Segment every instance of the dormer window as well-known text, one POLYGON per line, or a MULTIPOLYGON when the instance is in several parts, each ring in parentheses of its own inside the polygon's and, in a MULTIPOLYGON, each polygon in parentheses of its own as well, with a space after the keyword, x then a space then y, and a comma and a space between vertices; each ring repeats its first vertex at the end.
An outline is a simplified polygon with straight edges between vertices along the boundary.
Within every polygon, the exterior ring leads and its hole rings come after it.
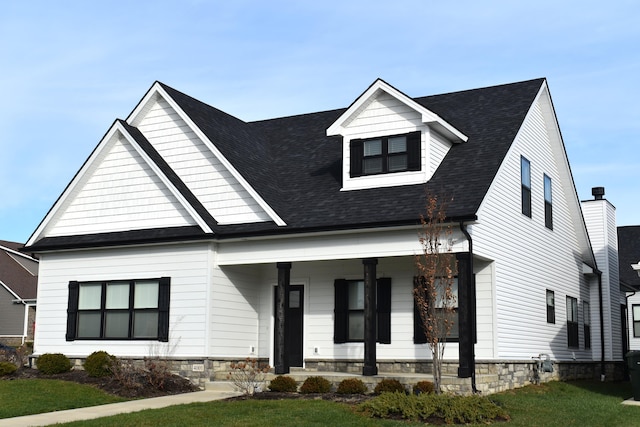
POLYGON ((418 171, 421 169, 420 148, 420 132, 413 132, 408 134, 387 136, 369 139, 355 139, 350 142, 351 166, 350 176, 354 177, 408 171, 418 171))

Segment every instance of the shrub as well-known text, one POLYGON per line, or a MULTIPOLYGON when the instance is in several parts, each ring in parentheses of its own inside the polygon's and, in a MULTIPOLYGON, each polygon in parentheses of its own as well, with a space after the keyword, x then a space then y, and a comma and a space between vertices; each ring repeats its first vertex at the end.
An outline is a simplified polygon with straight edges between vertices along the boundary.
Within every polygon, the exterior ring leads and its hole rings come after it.
POLYGON ((86 359, 84 363, 84 368, 87 373, 90 377, 100 377, 111 376, 112 372, 111 368, 115 360, 115 356, 113 356, 104 351, 96 351, 89 355, 86 359))
POLYGON ((444 423, 449 424, 486 424, 498 420, 505 421, 509 420, 508 414, 501 408, 486 398, 475 395, 471 396, 438 395, 434 394, 410 395, 404 393, 396 392, 394 393, 384 393, 360 405, 358 409, 372 417, 383 418, 403 419, 438 424, 444 423), (433 421, 437 419, 439 423, 433 421))
POLYGON ((316 377, 309 377, 305 380, 300 388, 300 393, 306 394, 315 393, 326 393, 330 392, 331 388, 331 383, 326 379, 322 377, 314 376, 316 377))
POLYGON ((226 377, 233 382, 236 388, 245 394, 252 395, 256 390, 260 389, 265 380, 266 374, 270 368, 268 365, 261 364, 256 358, 246 358, 244 362, 233 363, 230 365, 231 371, 226 377))
POLYGON ((0 376, 8 375, 14 373, 17 369, 17 368, 14 364, 10 362, 3 361, 1 362, 0 363, 0 376))
POLYGON ((388 392, 392 393, 395 392, 399 392, 406 393, 406 389, 398 380, 394 379, 389 379, 387 378, 380 381, 376 386, 374 390, 374 394, 380 394, 384 392, 388 392))
POLYGON ((429 394, 434 392, 434 386, 433 382, 429 381, 419 381, 418 383, 413 386, 413 393, 416 394, 429 394))
POLYGON ((60 353, 46 353, 38 357, 37 362, 37 369, 45 374, 56 374, 66 372, 71 370, 71 363, 68 357, 60 353))
POLYGON ((345 379, 340 382, 337 389, 337 394, 364 394, 368 391, 366 385, 360 379, 356 378, 348 378, 350 379, 345 379))
POLYGON ((145 358, 145 366, 144 375, 148 383, 154 388, 158 390, 163 390, 167 382, 173 375, 171 372, 169 364, 166 360, 154 359, 149 359, 145 358))
POLYGON ((280 375, 273 379, 270 383, 268 387, 270 391, 277 392, 297 392, 297 385, 296 380, 290 377, 280 375))

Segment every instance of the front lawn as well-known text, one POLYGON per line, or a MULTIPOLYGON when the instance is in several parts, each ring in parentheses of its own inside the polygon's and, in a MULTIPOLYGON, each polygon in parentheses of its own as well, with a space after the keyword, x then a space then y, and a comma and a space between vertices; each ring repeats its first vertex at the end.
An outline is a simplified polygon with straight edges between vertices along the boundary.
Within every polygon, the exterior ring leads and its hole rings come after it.
POLYGON ((74 382, 50 379, 17 379, 13 380, 0 380, 0 419, 77 408, 124 401, 125 399, 111 395, 91 386, 78 384, 74 382))
MULTIPOLYGON (((246 400, 242 401, 219 401, 179 406, 68 424, 70 426, 180 426, 187 425, 210 426, 324 426, 329 425, 352 426, 394 426, 399 427, 416 426, 425 424, 365 418, 347 405, 318 400, 246 400)), ((618 427, 637 426, 640 419, 640 407, 620 405, 622 401, 632 395, 630 383, 604 383, 585 381, 568 383, 556 382, 516 390, 489 396, 510 414, 512 421, 495 424, 503 427, 560 426, 614 426, 618 427)))

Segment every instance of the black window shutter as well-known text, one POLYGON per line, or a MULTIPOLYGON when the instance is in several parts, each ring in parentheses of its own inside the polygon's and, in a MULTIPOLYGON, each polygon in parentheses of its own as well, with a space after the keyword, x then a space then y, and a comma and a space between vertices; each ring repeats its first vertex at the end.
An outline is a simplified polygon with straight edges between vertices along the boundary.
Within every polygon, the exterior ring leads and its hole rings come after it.
POLYGON ((362 161, 364 156, 363 145, 363 140, 352 140, 350 143, 350 177, 356 177, 362 175, 362 161))
POLYGON ((158 334, 158 340, 162 342, 168 342, 169 334, 169 314, 170 292, 170 277, 162 277, 159 281, 159 297, 158 334))
MULTIPOLYGON (((414 344, 422 344, 427 343, 426 330, 425 332, 424 324, 420 315, 418 305, 417 306, 415 295, 413 297, 414 305, 413 303, 414 309, 414 344)), ((418 278, 414 276, 414 289, 418 284, 418 278)))
POLYGON ((334 283, 334 293, 335 297, 334 312, 334 343, 343 343, 347 342, 348 312, 348 290, 347 281, 344 279, 336 279, 334 283))
POLYGON ((378 342, 384 344, 391 344, 391 278, 379 278, 377 281, 377 328, 378 342))
POLYGON ((67 322, 66 341, 71 341, 75 340, 76 336, 77 314, 78 309, 79 289, 79 283, 76 281, 70 281, 68 287, 68 299, 67 318, 67 322))
POLYGON ((407 166, 409 171, 417 171, 421 170, 421 132, 414 132, 407 135, 407 153, 408 161, 407 166))

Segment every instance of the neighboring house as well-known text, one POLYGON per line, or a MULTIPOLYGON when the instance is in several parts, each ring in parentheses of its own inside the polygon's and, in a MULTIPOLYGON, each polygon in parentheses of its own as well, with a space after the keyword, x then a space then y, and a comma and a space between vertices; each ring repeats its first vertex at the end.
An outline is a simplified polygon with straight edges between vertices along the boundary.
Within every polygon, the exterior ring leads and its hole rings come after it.
POLYGON ((628 342, 626 343, 625 350, 629 350, 640 351, 640 242, 640 226, 622 226, 617 229, 619 256, 619 268, 621 288, 626 291, 626 313, 625 324, 628 342))
POLYGON ((23 245, 18 243, 0 240, 0 342, 14 345, 23 344, 27 341, 33 341, 34 332, 38 273, 38 259, 19 252, 23 245))
POLYGON ((414 99, 378 79, 347 108, 253 122, 242 121, 156 81, 126 120, 116 120, 28 241, 26 250, 38 253, 41 261, 35 353, 59 352, 81 359, 97 349, 128 357, 163 356, 192 367, 194 376, 228 372, 229 362, 252 356, 266 361, 280 374, 299 367, 309 371, 345 371, 374 376, 377 372, 430 372, 430 354, 413 307, 414 257, 420 250, 417 232, 427 190, 451 199, 446 216, 453 227, 452 250, 457 259, 457 329, 446 349, 447 370, 483 390, 497 390, 523 384, 530 380, 533 358, 545 353, 556 363, 554 375, 564 377, 613 375, 622 358, 619 306, 608 304, 619 284, 597 260, 589 239, 546 80, 535 80, 414 99), (479 374, 492 373, 495 384, 490 386, 479 374))

